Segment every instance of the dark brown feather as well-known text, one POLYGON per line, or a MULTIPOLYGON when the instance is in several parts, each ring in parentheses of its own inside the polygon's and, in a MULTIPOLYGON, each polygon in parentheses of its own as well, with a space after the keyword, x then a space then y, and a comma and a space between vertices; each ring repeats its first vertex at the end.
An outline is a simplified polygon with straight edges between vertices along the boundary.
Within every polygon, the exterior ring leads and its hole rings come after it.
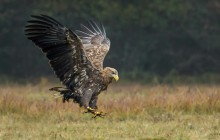
POLYGON ((62 82, 63 84, 72 89, 76 87, 80 87, 81 86, 79 82, 84 80, 88 78, 88 74, 92 72, 93 68, 91 64, 87 59, 82 48, 82 44, 80 39, 70 30, 64 26, 54 19, 45 15, 38 16, 32 16, 32 19, 28 21, 28 25, 25 27, 25 31, 28 38, 34 42, 46 55, 49 60, 49 62, 55 73, 62 82), (76 79, 81 79, 78 81, 73 81, 76 79))

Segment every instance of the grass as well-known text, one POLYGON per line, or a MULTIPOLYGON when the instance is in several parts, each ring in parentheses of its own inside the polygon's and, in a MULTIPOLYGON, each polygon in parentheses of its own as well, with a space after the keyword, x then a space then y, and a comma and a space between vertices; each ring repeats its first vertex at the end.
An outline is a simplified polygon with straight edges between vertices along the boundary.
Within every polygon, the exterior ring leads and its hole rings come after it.
POLYGON ((174 86, 162 85, 155 85, 125 84, 111 85, 108 90, 100 95, 98 104, 99 109, 108 113, 105 119, 100 118, 96 119, 91 119, 91 114, 83 114, 81 109, 76 104, 69 102, 63 104, 61 98, 56 98, 47 90, 54 85, 44 81, 36 85, 19 85, 13 84, 0 86, 0 139, 5 140, 11 139, 32 140, 44 139, 48 140, 73 139, 131 139, 154 140, 218 140, 220 137, 220 87, 217 85, 178 85, 174 86))

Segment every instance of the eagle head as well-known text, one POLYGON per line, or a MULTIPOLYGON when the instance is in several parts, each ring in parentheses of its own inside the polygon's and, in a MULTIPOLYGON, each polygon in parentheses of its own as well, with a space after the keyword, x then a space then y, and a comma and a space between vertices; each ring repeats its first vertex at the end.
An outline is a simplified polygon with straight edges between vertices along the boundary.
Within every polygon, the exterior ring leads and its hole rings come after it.
POLYGON ((120 80, 119 79, 118 72, 116 69, 108 67, 104 68, 104 69, 102 73, 104 78, 105 78, 111 81, 114 79, 116 81, 120 80))

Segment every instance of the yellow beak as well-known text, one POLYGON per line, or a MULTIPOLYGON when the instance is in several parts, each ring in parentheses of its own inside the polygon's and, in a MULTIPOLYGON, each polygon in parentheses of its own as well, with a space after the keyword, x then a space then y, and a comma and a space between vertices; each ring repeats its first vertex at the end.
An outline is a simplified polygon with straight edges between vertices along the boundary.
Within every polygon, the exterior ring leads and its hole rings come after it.
POLYGON ((116 82, 117 81, 119 80, 119 76, 117 75, 113 75, 113 76, 116 82))

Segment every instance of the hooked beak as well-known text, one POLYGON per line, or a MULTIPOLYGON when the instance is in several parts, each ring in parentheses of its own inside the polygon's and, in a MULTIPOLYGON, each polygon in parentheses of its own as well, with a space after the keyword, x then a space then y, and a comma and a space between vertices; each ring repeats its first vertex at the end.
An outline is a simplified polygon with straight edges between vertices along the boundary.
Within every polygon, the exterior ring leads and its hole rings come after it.
POLYGON ((117 75, 113 75, 113 77, 117 83, 118 79, 119 81, 119 76, 117 75))

